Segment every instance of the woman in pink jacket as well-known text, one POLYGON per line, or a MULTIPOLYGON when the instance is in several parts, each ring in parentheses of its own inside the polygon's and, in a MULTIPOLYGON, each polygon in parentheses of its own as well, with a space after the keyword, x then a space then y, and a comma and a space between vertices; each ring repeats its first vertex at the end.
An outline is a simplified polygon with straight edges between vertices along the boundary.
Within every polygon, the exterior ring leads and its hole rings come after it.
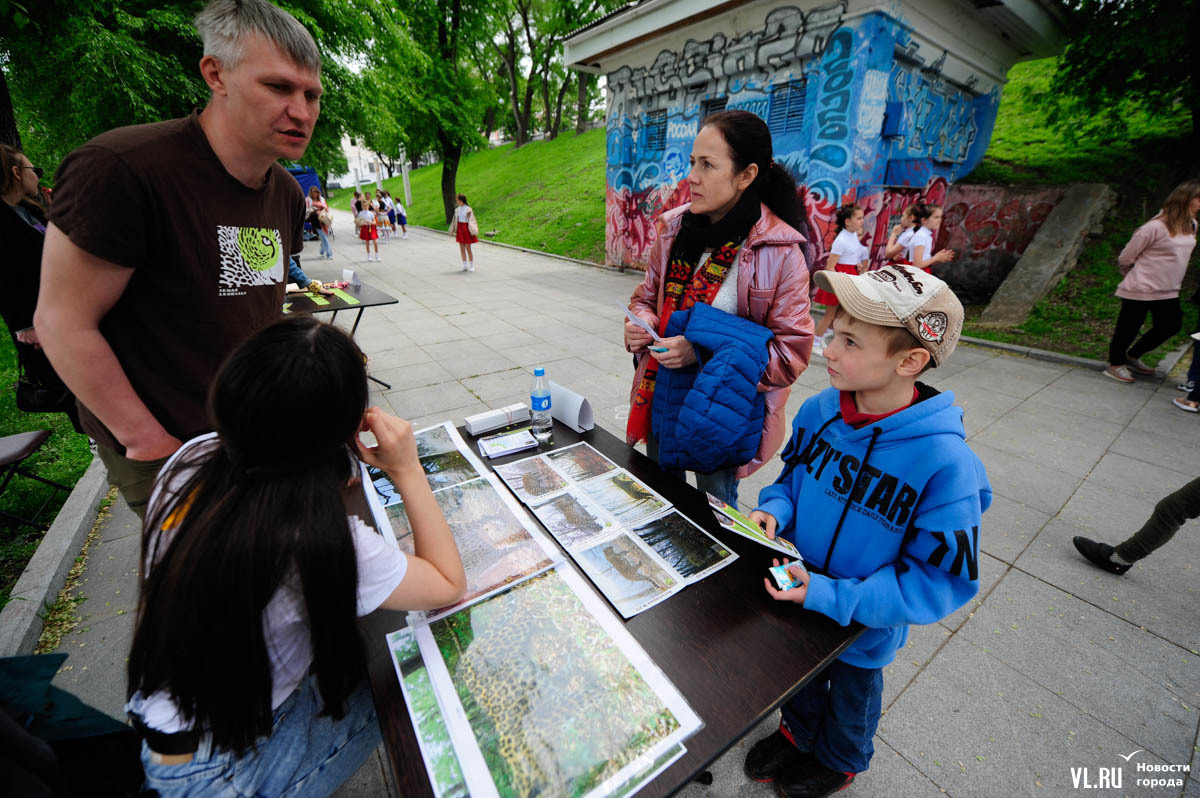
POLYGON ((1115 330, 1110 343, 1109 365, 1103 374, 1124 384, 1134 382, 1134 374, 1150 375, 1155 371, 1139 359, 1171 338, 1182 328, 1182 313, 1178 296, 1191 254, 1196 242, 1197 214, 1200 210, 1200 180, 1194 179, 1180 184, 1171 192, 1159 214, 1137 229, 1118 257, 1119 266, 1124 277, 1115 292, 1122 302, 1115 330), (1152 328, 1133 343, 1148 313, 1152 319, 1152 328))
MULTIPOLYGON (((746 111, 721 111, 704 118, 693 145, 688 180, 692 202, 668 212, 661 219, 664 228, 651 248, 645 279, 632 296, 629 309, 663 335, 671 312, 703 302, 766 327, 775 334, 768 344, 768 364, 757 389, 765 394, 765 420, 758 452, 750 462, 707 474, 697 473, 697 486, 733 505, 737 500, 737 480, 757 470, 780 448, 786 432, 785 406, 792 384, 807 366, 812 345, 808 271, 799 247, 805 240, 796 230, 802 211, 795 184, 787 171, 773 160, 770 133, 762 119, 746 111)), ((657 443, 650 435, 650 415, 657 369, 685 367, 697 361, 693 346, 681 335, 655 342, 644 329, 626 320, 624 333, 626 348, 638 358, 626 437, 630 445, 645 440, 649 457, 657 460, 657 443)))

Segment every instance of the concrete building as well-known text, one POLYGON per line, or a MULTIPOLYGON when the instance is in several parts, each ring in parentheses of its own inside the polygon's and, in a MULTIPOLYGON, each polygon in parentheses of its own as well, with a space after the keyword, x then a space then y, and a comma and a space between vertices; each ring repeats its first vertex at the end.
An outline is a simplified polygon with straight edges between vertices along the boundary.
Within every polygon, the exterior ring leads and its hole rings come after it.
POLYGON ((867 210, 866 239, 876 257, 902 207, 918 197, 944 204, 949 184, 970 172, 980 161, 990 139, 1007 70, 1017 61, 1051 55, 1060 50, 1066 15, 1058 0, 845 0, 822 4, 800 0, 784 6, 777 0, 641 0, 573 33, 566 41, 565 56, 570 67, 607 76, 607 139, 606 258, 611 264, 644 267, 661 213, 690 199, 686 179, 690 147, 702 117, 721 108, 750 110, 766 120, 772 132, 776 161, 786 166, 805 193, 807 214, 819 252, 825 252, 835 235, 834 214, 840 203, 854 201, 867 210))

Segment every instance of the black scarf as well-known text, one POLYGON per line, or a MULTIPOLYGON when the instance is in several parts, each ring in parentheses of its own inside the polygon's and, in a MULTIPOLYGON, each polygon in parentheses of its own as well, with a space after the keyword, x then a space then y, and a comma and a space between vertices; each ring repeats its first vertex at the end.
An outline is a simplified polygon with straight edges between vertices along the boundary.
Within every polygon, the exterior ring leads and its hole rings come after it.
POLYGON ((693 213, 689 210, 683 215, 681 227, 672 247, 668 262, 677 260, 694 265, 698 262, 702 252, 707 249, 714 249, 729 243, 739 247, 761 215, 760 198, 757 191, 749 187, 732 209, 721 219, 715 223, 710 222, 707 216, 693 213))

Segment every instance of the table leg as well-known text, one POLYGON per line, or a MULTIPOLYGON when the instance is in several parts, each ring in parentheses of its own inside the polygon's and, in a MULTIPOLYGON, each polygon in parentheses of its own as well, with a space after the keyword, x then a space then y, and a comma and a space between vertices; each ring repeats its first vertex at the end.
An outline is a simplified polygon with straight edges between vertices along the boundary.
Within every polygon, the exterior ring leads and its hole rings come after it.
POLYGON ((368 374, 367 377, 370 380, 382 386, 386 389, 390 390, 392 387, 391 385, 375 377, 368 374))
MULTIPOLYGON (((351 336, 354 337, 364 309, 360 307, 358 310, 355 320, 352 326, 351 336)), ((336 317, 336 311, 335 314, 336 317)))

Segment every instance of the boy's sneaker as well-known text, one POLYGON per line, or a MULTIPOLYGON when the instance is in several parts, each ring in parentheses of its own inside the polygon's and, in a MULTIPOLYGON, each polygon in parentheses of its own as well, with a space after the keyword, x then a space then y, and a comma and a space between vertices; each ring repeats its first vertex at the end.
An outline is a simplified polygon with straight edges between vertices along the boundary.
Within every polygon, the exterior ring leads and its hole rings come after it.
POLYGON ((1133 565, 1116 562, 1112 558, 1114 547, 1110 545, 1080 536, 1074 536, 1073 543, 1078 552, 1094 565, 1101 569, 1117 575, 1122 575, 1130 569, 1133 565))
POLYGON ((1110 364, 1102 373, 1111 379, 1124 383, 1134 383, 1135 379, 1129 367, 1125 365, 1114 366, 1110 364))
POLYGON ((1185 382, 1177 385, 1177 390, 1187 393, 1189 393, 1193 391, 1195 387, 1195 381, 1189 380, 1185 382))
POLYGON ((815 761, 815 757, 809 752, 801 752, 784 732, 782 726, 769 736, 755 743, 747 754, 744 764, 744 772, 753 781, 764 783, 772 782, 783 773, 800 767, 804 767, 815 761))
POLYGON ((782 798, 825 798, 846 788, 853 782, 856 774, 832 770, 813 757, 810 765, 782 773, 775 784, 776 792, 782 798))
POLYGON ((1147 365, 1137 358, 1127 357, 1127 363, 1128 367, 1138 374, 1147 375, 1151 375, 1155 374, 1155 369, 1147 365))

